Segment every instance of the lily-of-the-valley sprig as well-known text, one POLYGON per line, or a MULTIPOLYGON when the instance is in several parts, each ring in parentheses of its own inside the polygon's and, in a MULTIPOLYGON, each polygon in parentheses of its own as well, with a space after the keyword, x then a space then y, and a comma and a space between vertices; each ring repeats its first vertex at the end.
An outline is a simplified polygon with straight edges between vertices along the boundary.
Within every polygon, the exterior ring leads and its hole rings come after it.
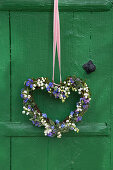
POLYGON ((89 89, 87 85, 84 81, 79 78, 73 77, 68 77, 64 82, 59 85, 55 84, 56 83, 49 82, 48 78, 41 77, 37 79, 31 78, 33 79, 28 79, 24 84, 24 89, 21 90, 21 96, 23 100, 23 109, 22 113, 28 115, 30 115, 31 118, 30 119, 35 126, 39 127, 44 126, 45 128, 44 132, 45 136, 53 137, 56 136, 61 139, 62 133, 68 132, 70 130, 74 130, 75 132, 79 132, 79 129, 77 128, 75 123, 81 121, 83 115, 87 110, 89 106, 91 98, 90 97, 90 93, 89 89), (70 112, 68 117, 67 117, 61 122, 58 120, 54 121, 48 118, 46 113, 42 113, 39 109, 33 98, 33 94, 34 90, 38 89, 39 88, 42 90, 46 89, 48 93, 50 93, 55 96, 55 98, 61 99, 63 103, 64 101, 65 103, 66 98, 68 98, 71 90, 75 92, 78 91, 79 94, 81 95, 80 100, 77 104, 76 102, 76 106, 75 110, 70 112))

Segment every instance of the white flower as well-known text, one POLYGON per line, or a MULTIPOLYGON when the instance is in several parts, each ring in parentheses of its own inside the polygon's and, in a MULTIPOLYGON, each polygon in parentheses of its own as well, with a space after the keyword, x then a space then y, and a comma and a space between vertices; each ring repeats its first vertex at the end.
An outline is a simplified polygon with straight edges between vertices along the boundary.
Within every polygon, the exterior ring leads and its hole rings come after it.
POLYGON ((42 91, 44 88, 45 87, 41 87, 42 91))
POLYGON ((43 83, 39 84, 42 86, 43 86, 43 83))
POLYGON ((77 111, 82 111, 82 109, 81 108, 77 108, 77 111))
POLYGON ((89 91, 87 86, 86 88, 85 86, 84 91, 88 92, 89 91))
POLYGON ((28 110, 27 109, 24 105, 23 108, 24 110, 28 110))
POLYGON ((44 121, 44 119, 42 119, 41 122, 42 124, 44 121))
POLYGON ((35 90, 35 87, 33 87, 32 90, 35 90))
POLYGON ((30 99, 31 95, 28 95, 28 99, 30 99))
POLYGON ((77 126, 73 123, 72 122, 72 126, 76 127, 77 126))
POLYGON ((88 93, 84 93, 85 98, 86 98, 90 95, 88 93))
POLYGON ((67 87, 65 89, 67 92, 69 88, 67 87))
POLYGON ((64 84, 66 84, 66 81, 64 81, 64 84))
POLYGON ((37 111, 35 111, 34 114, 35 116, 37 113, 37 111))
POLYGON ((46 82, 45 86, 47 89, 48 84, 46 82))
POLYGON ((84 88, 79 88, 78 91, 79 94, 81 94, 81 92, 83 89, 84 88))
POLYGON ((47 137, 47 133, 48 134, 53 130, 49 129, 48 129, 44 130, 45 137, 46 135, 47 137))
POLYGON ((22 111, 22 114, 25 114, 25 111, 22 111))
POLYGON ((77 105, 77 111, 82 111, 81 106, 79 105, 77 105))
POLYGON ((60 132, 57 133, 57 138, 61 138, 61 136, 62 136, 60 132))
POLYGON ((75 132, 76 130, 78 134, 79 130, 79 129, 75 127, 74 130, 75 132))
POLYGON ((47 123, 45 123, 45 127, 46 129, 50 127, 47 123))
POLYGON ((27 98, 27 95, 25 93, 24 97, 27 98))
POLYGON ((23 90, 23 93, 27 93, 26 89, 24 92, 23 90))
POLYGON ((61 93, 59 98, 61 99, 62 98, 62 94, 61 93))
POLYGON ((43 78, 42 76, 42 81, 45 82, 46 78, 43 78))
POLYGON ((36 87, 36 84, 33 84, 33 87, 36 87))
POLYGON ((27 112, 26 115, 29 115, 29 112, 27 112))
POLYGON ((60 92, 60 88, 58 88, 58 92, 60 92))

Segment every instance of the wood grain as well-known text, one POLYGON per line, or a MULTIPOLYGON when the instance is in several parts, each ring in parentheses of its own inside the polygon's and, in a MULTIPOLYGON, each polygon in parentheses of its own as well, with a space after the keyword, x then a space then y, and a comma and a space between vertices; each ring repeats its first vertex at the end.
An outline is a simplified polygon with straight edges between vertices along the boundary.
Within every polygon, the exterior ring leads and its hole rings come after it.
MULTIPOLYGON (((59 0, 59 9, 62 11, 76 11, 103 11, 110 10, 112 8, 112 4, 110 0, 59 0)), ((40 11, 48 11, 53 10, 53 0, 4 0, 0 0, 0 10, 11 10, 9 11, 16 10, 23 10, 40 11)))

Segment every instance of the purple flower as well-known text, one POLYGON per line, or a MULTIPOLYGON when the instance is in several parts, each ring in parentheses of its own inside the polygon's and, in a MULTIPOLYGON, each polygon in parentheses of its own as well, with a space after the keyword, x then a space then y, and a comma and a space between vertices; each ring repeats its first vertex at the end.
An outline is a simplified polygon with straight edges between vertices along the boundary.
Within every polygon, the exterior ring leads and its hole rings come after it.
POLYGON ((53 87, 53 83, 51 81, 49 84, 50 87, 53 87))
POLYGON ((33 81, 32 79, 28 79, 27 83, 26 81, 26 86, 31 86, 29 85, 34 82, 33 81))
POLYGON ((88 105, 83 105, 84 110, 85 109, 88 109, 88 105))
POLYGON ((33 82, 33 80, 31 79, 27 79, 31 82, 33 82))
POLYGON ((25 104, 28 100, 28 98, 24 100, 24 102, 25 104))
POLYGON ((30 86, 30 81, 27 81, 26 84, 26 86, 30 86))
POLYGON ((85 104, 89 103, 89 99, 85 99, 85 97, 81 98, 80 99, 80 103, 82 100, 85 104))
POLYGON ((65 98, 66 97, 63 93, 63 97, 65 98))
POLYGON ((72 115, 73 117, 74 112, 72 111, 71 110, 70 115, 72 115))
POLYGON ((33 88, 33 84, 30 84, 30 88, 33 88))
POLYGON ((77 122, 82 120, 82 116, 79 116, 76 121, 77 121, 77 122))
POLYGON ((35 127, 36 126, 40 127, 39 122, 36 121, 35 123, 35 127))
POLYGON ((35 124, 35 123, 32 119, 32 123, 35 124))
POLYGON ((50 137, 52 136, 52 132, 51 132, 48 134, 46 135, 50 137))
POLYGON ((72 127, 70 127, 70 130, 74 130, 74 128, 72 127))
POLYGON ((56 124, 57 124, 61 121, 58 120, 56 120, 56 124))
POLYGON ((48 85, 46 89, 48 90, 46 91, 50 91, 50 87, 48 85))
POLYGON ((21 98, 25 97, 23 96, 25 95, 21 94, 21 98))
POLYGON ((57 93, 54 89, 53 94, 55 95, 57 93))
POLYGON ((62 123, 61 128, 64 128, 65 126, 65 124, 63 124, 62 123))
POLYGON ((74 83, 73 79, 71 77, 70 79, 71 83, 74 83))
POLYGON ((83 102, 86 104, 89 103, 89 99, 87 99, 83 102))
POLYGON ((48 118, 47 117, 46 113, 42 113, 42 115, 44 118, 48 118))
POLYGON ((32 106, 28 105, 28 109, 31 109, 31 107, 32 106))
POLYGON ((54 126, 51 126, 52 129, 54 129, 54 126))

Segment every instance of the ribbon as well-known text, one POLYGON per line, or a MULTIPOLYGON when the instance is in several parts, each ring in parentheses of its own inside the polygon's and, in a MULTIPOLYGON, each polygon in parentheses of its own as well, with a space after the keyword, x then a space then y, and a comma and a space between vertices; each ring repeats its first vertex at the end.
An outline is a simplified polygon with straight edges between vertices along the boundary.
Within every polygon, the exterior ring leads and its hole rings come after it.
POLYGON ((55 61, 56 47, 57 47, 58 60, 59 64, 60 79, 60 82, 62 82, 61 73, 61 69, 60 54, 60 26, 59 15, 58 4, 58 0, 54 0, 54 15, 53 30, 53 75, 52 80, 54 83, 54 75, 55 61))

